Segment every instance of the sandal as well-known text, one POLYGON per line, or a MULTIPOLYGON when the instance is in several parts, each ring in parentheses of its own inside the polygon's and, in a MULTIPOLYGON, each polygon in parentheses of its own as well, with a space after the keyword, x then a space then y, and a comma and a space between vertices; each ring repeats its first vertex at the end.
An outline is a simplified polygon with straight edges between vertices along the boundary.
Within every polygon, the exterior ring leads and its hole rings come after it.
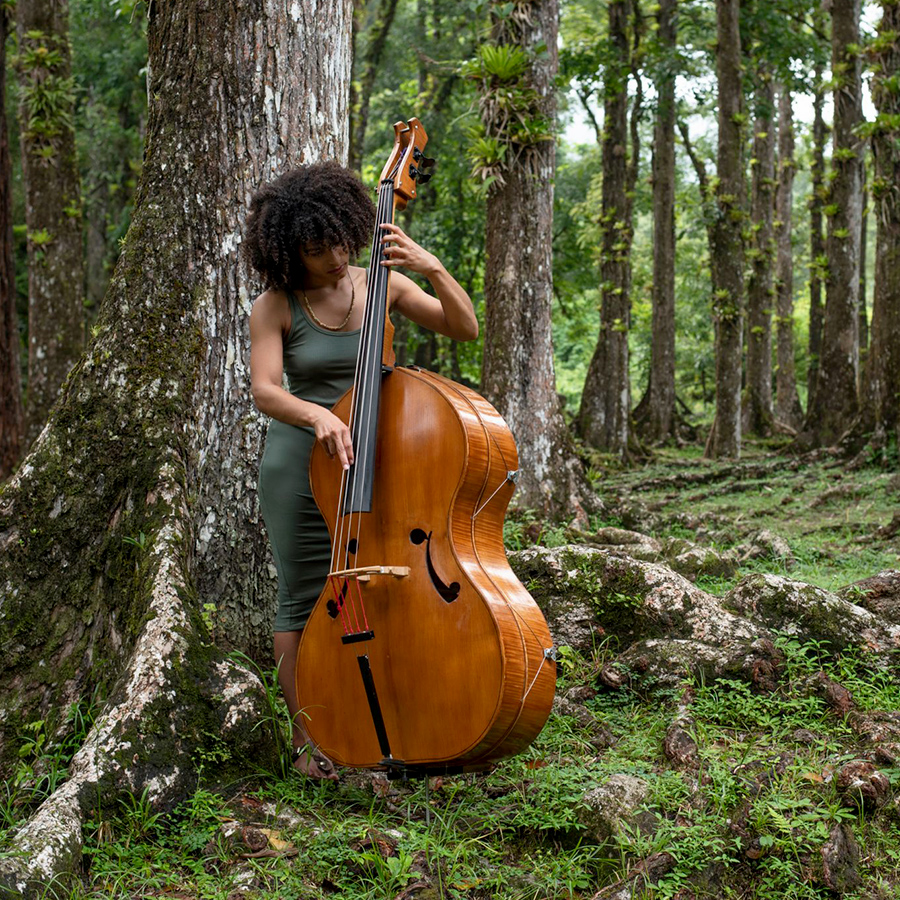
POLYGON ((292 751, 291 766, 301 775, 318 780, 338 781, 339 777, 335 771, 332 761, 319 752, 318 748, 308 741, 292 751), (297 763, 305 756, 307 760, 305 769, 298 768, 297 763))

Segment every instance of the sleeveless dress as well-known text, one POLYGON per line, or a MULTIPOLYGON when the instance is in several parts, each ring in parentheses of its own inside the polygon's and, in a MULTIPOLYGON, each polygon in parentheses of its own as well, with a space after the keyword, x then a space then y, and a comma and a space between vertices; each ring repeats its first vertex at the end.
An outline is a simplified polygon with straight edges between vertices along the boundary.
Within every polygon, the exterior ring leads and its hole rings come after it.
MULTIPOLYGON (((276 565, 278 580, 278 610, 274 625, 274 631, 295 631, 303 628, 324 586, 330 563, 331 547, 327 527, 312 496, 309 480, 309 458, 316 439, 313 427, 299 427, 271 419, 259 471, 258 490, 260 505, 276 565)), ((292 292, 287 292, 291 315, 291 330, 283 340, 283 363, 291 394, 330 409, 353 383, 361 330, 334 332, 318 327, 307 315, 292 292)))

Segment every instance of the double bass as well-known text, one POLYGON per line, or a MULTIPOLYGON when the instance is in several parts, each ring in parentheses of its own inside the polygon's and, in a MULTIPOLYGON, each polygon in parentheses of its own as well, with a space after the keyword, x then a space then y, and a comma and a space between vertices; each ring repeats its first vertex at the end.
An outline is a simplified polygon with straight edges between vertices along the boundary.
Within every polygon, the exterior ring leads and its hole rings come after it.
POLYGON ((307 732, 320 750, 341 766, 387 769, 392 777, 480 770, 527 747, 540 731, 549 714, 557 679, 553 645, 543 614, 508 565, 502 538, 504 515, 515 487, 519 461, 513 437, 499 413, 475 391, 417 367, 396 367, 389 318, 389 268, 382 266, 382 226, 412 199, 434 161, 424 155, 427 136, 419 120, 394 124, 395 141, 380 178, 364 319, 354 384, 331 410, 350 427, 355 460, 347 472, 316 443, 310 459, 310 483, 332 539, 330 574, 301 637, 296 674, 297 694, 307 732))

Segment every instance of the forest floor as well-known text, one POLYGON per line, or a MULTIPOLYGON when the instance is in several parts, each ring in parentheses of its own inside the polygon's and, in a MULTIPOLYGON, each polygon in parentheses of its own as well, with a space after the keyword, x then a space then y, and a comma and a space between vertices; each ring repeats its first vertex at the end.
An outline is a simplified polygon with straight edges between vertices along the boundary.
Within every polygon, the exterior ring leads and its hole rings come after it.
MULTIPOLYGON (((852 470, 845 461, 823 454, 798 457, 780 455, 766 444, 745 444, 743 458, 739 463, 703 460, 701 448, 657 451, 653 462, 641 468, 608 474, 600 484, 603 496, 617 498, 630 518, 624 525, 657 537, 683 537, 727 551, 736 549, 764 528, 784 538, 792 555, 743 561, 732 579, 700 577, 696 584, 710 593, 721 594, 743 576, 756 572, 782 574, 832 591, 900 564, 900 470, 862 465, 852 470), (630 510, 628 500, 637 500, 650 512, 649 521, 640 521, 641 508, 630 510)), ((606 521, 616 523, 615 514, 606 521)))
MULTIPOLYGON (((526 752, 483 775, 431 779, 430 784, 389 782, 380 774, 345 772, 339 785, 313 783, 291 773, 257 772, 239 785, 214 785, 215 759, 198 760, 202 782, 193 796, 168 815, 152 811, 144 798, 126 797, 98 808, 85 831, 83 884, 48 886, 46 897, 295 900, 330 897, 412 900, 555 900, 565 898, 834 898, 900 899, 900 763, 889 754, 878 763, 890 786, 875 811, 840 797, 835 772, 865 755, 857 730, 823 698, 800 688, 819 673, 850 691, 856 710, 900 711, 900 675, 871 665, 858 650, 840 653, 780 636, 785 665, 778 690, 758 694, 742 680, 688 681, 679 690, 603 689, 596 676, 611 653, 601 642, 589 656, 560 648, 558 703, 541 735, 526 752), (641 786, 636 808, 606 832, 586 812, 585 796, 612 780, 641 786), (691 735, 699 765, 680 767, 663 748, 686 692, 691 696, 691 735), (837 830, 844 835, 843 862, 822 852, 837 830)), ((710 464, 695 450, 666 451, 640 469, 608 473, 597 482, 609 512, 590 527, 614 526, 707 543, 739 559, 747 538, 765 528, 782 537, 790 551, 779 558, 744 560, 730 578, 701 576, 697 586, 719 596, 748 573, 774 572, 834 590, 886 569, 900 569, 899 475, 873 466, 849 471, 828 457, 798 461, 760 445, 739 464, 710 464)), ((59 779, 92 714, 87 706, 75 718, 68 745, 50 747, 36 722, 23 751, 20 771, 0 795, 0 853, 15 825, 59 779)), ((564 528, 545 528, 526 514, 511 518, 506 535, 510 550, 537 541, 556 546, 568 539, 564 528)), ((284 717, 269 676, 273 730, 283 729, 284 717)))

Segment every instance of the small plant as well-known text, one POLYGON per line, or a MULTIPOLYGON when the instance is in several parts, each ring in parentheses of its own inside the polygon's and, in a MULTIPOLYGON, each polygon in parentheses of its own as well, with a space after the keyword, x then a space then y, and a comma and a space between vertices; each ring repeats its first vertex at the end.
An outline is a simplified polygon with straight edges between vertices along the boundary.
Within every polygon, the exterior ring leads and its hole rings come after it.
POLYGON ((122 818, 126 831, 126 843, 144 841, 157 830, 161 814, 154 811, 149 799, 149 792, 146 787, 140 796, 129 793, 124 794, 120 800, 122 811, 122 818))
POLYGON ((366 862, 369 874, 367 879, 378 896, 392 897, 404 889, 413 876, 411 870, 413 859, 412 855, 399 847, 396 856, 383 856, 377 849, 360 853, 360 858, 366 862))
POLYGON ((240 651, 233 651, 230 655, 235 662, 255 672, 264 687, 265 692, 267 713, 254 727, 263 727, 268 728, 277 749, 282 768, 280 774, 282 778, 287 777, 291 769, 290 756, 292 745, 292 724, 290 715, 281 693, 278 678, 280 661, 274 668, 267 672, 248 656, 240 651))
POLYGON ((525 51, 521 46, 510 44, 483 44, 478 50, 478 59, 480 60, 482 73, 491 76, 501 82, 507 82, 514 81, 524 74, 528 66, 528 57, 525 51))
POLYGON ((142 531, 136 536, 123 536, 122 541, 124 544, 136 547, 142 551, 146 548, 147 542, 147 538, 144 532, 142 531))

